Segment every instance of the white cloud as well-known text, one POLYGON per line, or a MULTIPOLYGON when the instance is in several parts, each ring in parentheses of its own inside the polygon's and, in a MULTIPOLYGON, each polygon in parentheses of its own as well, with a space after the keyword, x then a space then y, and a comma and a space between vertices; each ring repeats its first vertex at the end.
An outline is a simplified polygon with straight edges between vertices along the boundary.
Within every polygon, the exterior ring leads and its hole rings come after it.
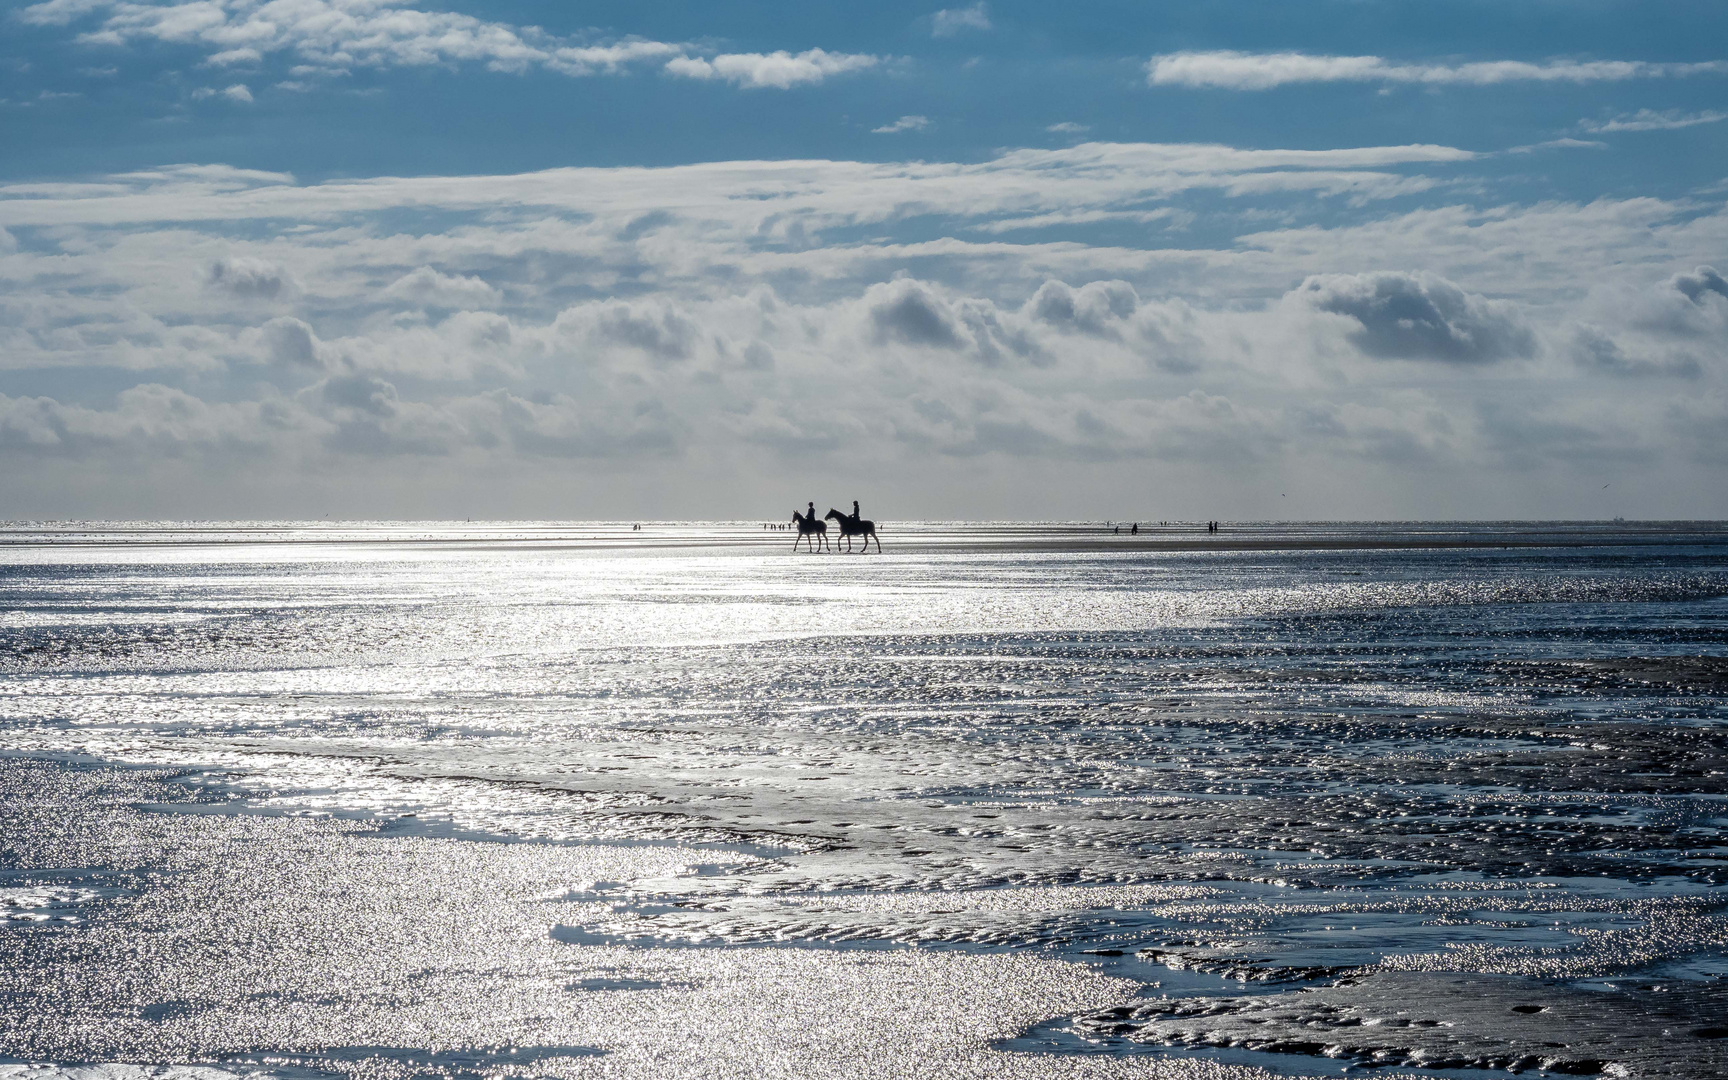
POLYGON ((394 281, 384 289, 383 294, 388 299, 446 308, 475 308, 495 305, 502 299, 499 291, 478 277, 444 274, 428 266, 421 266, 394 281))
POLYGON ((1090 125, 1081 124, 1076 122, 1060 122, 1046 126, 1045 130, 1052 133, 1065 134, 1079 134, 1090 130, 1090 125))
POLYGON ((1594 133, 1606 133, 1636 131, 1673 130, 1728 120, 1728 112, 1710 110, 1689 114, 1676 110, 1659 112, 1647 109, 1642 109, 1635 113, 1623 114, 1604 120, 1581 120, 1580 125, 1584 130, 1594 133))
POLYGON ((1537 143, 1509 148, 1503 153, 1512 154, 1529 154, 1549 150, 1580 149, 1605 149, 1608 144, 1598 141, 1565 137, 1537 143))
MULTIPOLYGON (((206 49, 206 63, 218 67, 252 66, 280 54, 297 62, 291 73, 300 85, 311 75, 342 75, 356 68, 417 67, 478 63, 494 71, 516 73, 538 67, 572 76, 617 75, 643 63, 664 63, 673 74, 727 81, 743 86, 787 88, 874 66, 879 58, 811 49, 794 55, 787 52, 705 55, 693 45, 628 37, 603 43, 553 37, 538 28, 483 20, 459 12, 417 10, 402 0, 189 0, 148 4, 137 0, 49 0, 23 8, 17 17, 34 25, 61 26, 95 16, 100 18, 97 28, 80 35, 79 41, 92 46, 119 46, 145 40, 206 49)), ((238 84, 220 92, 238 100, 250 100, 250 91, 238 84)))
POLYGON ((1656 63, 1637 61, 1487 61, 1456 64, 1413 64, 1392 62, 1377 56, 1340 56, 1299 53, 1251 53, 1223 50, 1182 52, 1152 57, 1147 66, 1149 84, 1259 91, 1288 84, 1339 82, 1373 82, 1482 86, 1521 81, 1578 83, 1711 74, 1728 75, 1728 62, 1656 63))
POLYGON ((191 96, 199 100, 220 97, 235 103, 252 104, 255 99, 247 86, 243 84, 234 84, 220 90, 206 87, 194 90, 191 96))
POLYGON ((1407 194, 1432 182, 1389 170, 1472 161, 1477 155, 1457 148, 1423 145, 1325 150, 1249 150, 1202 144, 1084 144, 1067 148, 1014 150, 980 163, 914 162, 722 162, 649 169, 560 169, 510 176, 383 178, 302 186, 283 175, 210 167, 173 167, 111 177, 101 183, 0 184, 0 226, 251 220, 368 213, 399 207, 550 209, 625 218, 617 226, 671 208, 754 234, 770 224, 811 227, 885 221, 920 214, 959 215, 979 220, 1033 213, 1118 208, 1123 202, 1169 198, 1186 191, 1215 190, 1242 196, 1296 192, 1350 195, 1360 199, 1407 194), (764 190, 777 193, 771 204, 759 199, 764 190))
POLYGON ((908 131, 924 131, 930 128, 931 122, 927 117, 920 115, 906 115, 891 123, 871 129, 873 133, 882 134, 893 134, 908 131))
POLYGON ((24 8, 16 17, 29 24, 64 26, 77 19, 109 7, 113 0, 47 0, 24 8))
POLYGON ((563 73, 578 76, 601 74, 617 74, 633 63, 659 60, 684 54, 684 47, 662 42, 632 38, 604 46, 561 46, 552 50, 548 66, 563 73))
POLYGON ((720 54, 709 58, 680 56, 666 62, 665 71, 676 76, 701 80, 723 80, 742 87, 769 87, 783 89, 798 85, 819 83, 829 76, 866 69, 879 64, 879 58, 872 55, 833 53, 817 48, 793 55, 789 52, 720 54))
POLYGON ((980 0, 968 7, 939 10, 931 16, 931 31, 934 38, 950 37, 967 31, 989 31, 992 27, 985 0, 980 0))

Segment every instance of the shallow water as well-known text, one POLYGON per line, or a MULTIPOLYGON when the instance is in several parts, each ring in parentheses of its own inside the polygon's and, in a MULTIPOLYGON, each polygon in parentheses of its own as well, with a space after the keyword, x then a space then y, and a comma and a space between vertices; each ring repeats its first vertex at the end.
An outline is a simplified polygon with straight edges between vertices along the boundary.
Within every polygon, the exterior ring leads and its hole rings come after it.
POLYGON ((884 526, 885 555, 792 554, 792 534, 759 525, 77 525, 0 528, 0 921, 0 1060, 323 1075, 1334 1075, 1343 1064, 1622 1075, 1728 1075, 1728 807, 1728 528, 1700 523, 1449 525, 1158 527, 1132 537, 1095 525, 884 526), (1597 1039, 1590 1017, 1632 1034, 1597 1039))

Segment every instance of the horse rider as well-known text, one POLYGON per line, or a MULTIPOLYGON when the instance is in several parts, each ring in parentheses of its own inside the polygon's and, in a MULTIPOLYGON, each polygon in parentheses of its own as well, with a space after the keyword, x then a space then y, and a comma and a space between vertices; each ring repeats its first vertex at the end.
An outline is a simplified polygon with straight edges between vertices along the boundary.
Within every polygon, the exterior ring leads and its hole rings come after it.
POLYGON ((857 500, 853 501, 852 521, 855 524, 861 520, 860 508, 857 500))

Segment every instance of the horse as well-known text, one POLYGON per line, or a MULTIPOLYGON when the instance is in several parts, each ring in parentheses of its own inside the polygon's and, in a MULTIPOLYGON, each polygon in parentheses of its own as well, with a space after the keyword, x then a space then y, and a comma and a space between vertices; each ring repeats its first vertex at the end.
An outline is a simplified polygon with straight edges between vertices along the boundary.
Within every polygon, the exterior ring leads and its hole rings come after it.
POLYGON ((881 550, 880 540, 876 533, 875 524, 872 520, 856 518, 842 513, 832 507, 824 517, 838 521, 841 534, 847 541, 847 551, 851 551, 851 537, 859 535, 864 537, 862 552, 868 552, 870 539, 876 539, 878 554, 881 550))
POLYGON ((827 530, 826 521, 815 518, 813 514, 808 517, 795 510, 793 514, 793 520, 798 530, 798 535, 794 542, 794 550, 796 550, 800 541, 810 537, 810 551, 815 551, 816 537, 819 537, 824 550, 828 550, 827 530))

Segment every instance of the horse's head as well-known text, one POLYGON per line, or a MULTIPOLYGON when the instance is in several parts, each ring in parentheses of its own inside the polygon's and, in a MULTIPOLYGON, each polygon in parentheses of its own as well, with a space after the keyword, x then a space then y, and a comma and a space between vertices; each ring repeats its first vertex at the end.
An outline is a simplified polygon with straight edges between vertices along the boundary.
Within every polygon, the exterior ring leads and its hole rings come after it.
POLYGON ((831 508, 824 516, 825 519, 844 520, 845 516, 837 509, 831 508))

